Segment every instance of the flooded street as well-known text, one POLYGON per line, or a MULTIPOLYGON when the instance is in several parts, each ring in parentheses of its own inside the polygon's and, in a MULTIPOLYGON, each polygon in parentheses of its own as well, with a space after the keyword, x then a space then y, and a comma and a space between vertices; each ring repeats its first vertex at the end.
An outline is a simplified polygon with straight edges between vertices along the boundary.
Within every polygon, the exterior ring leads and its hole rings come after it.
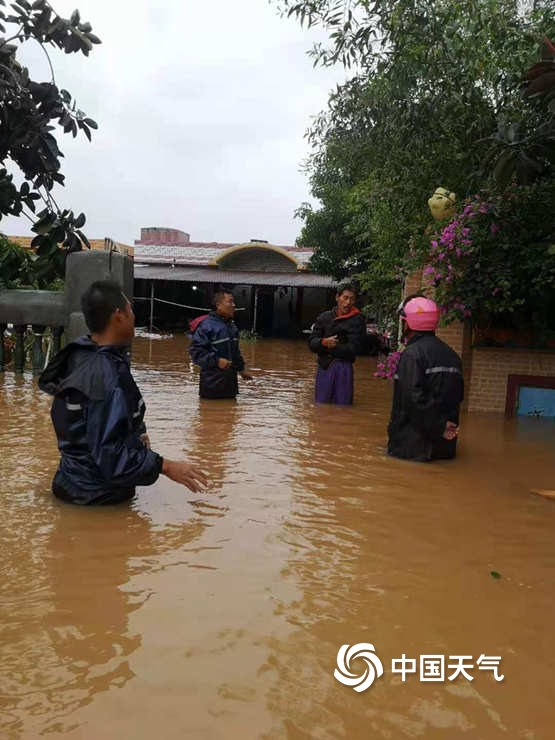
MULTIPOLYGON (((411 738, 534 739, 553 738, 555 538, 555 502, 531 494, 532 489, 555 489, 555 423, 531 418, 505 422, 502 417, 476 414, 464 419, 458 460, 426 465, 393 460, 383 454, 392 385, 373 378, 375 359, 357 360, 354 408, 315 407, 312 401, 315 361, 303 342, 267 340, 243 344, 243 355, 257 379, 243 389, 237 401, 198 401, 198 372, 189 364, 186 338, 162 341, 135 340, 133 369, 147 404, 146 420, 153 448, 165 456, 198 462, 211 478, 208 490, 196 495, 162 477, 152 488, 142 488, 130 506, 84 510, 57 502, 49 491, 58 456, 49 416, 50 398, 39 392, 30 375, 17 379, 11 370, 0 376, 1 524, 0 738, 59 737, 92 740, 254 739, 411 738), (361 694, 333 678, 340 646, 372 642, 385 674, 361 694), (441 682, 420 682, 420 655, 470 656, 472 682, 462 676, 441 682), (501 682, 475 664, 481 654, 500 657, 501 682), (417 661, 416 674, 392 674, 392 661, 404 655, 417 661)), ((366 665, 360 658, 350 668, 362 675, 366 665)))

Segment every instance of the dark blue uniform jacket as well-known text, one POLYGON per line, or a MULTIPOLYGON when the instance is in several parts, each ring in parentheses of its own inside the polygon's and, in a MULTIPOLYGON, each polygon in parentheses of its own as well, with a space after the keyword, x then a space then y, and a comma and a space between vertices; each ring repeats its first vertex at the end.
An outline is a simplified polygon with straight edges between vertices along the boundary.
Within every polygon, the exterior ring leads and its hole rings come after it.
POLYGON ((131 498, 137 485, 149 485, 155 482, 161 471, 163 458, 147 448, 139 437, 147 431, 144 422, 145 404, 130 371, 129 358, 124 349, 112 346, 99 346, 85 336, 71 343, 55 356, 39 379, 39 387, 54 397, 51 414, 61 456, 59 467, 53 482, 53 492, 58 497, 76 504, 116 503, 131 498))
POLYGON ((233 320, 225 320, 215 312, 211 312, 198 326, 193 335, 190 351, 191 360, 201 368, 200 379, 200 396, 204 398, 234 398, 238 392, 237 373, 244 370, 245 364, 239 348, 239 331, 233 320), (230 360, 232 365, 228 370, 222 370, 217 366, 220 358, 230 360))

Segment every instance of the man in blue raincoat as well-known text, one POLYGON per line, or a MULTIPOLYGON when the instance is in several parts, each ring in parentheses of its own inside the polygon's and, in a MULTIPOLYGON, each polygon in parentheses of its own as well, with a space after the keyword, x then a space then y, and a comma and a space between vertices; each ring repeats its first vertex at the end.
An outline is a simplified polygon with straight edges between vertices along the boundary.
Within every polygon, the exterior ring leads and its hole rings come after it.
POLYGON ((134 335, 134 315, 131 305, 118 284, 110 281, 97 281, 82 296, 82 310, 91 334, 69 344, 52 360, 39 379, 40 388, 54 397, 51 414, 61 456, 61 460, 53 481, 53 493, 62 500, 81 505, 117 503, 133 498, 136 486, 152 485, 161 473, 196 492, 207 482, 204 474, 197 468, 187 463, 164 459, 151 449, 144 422, 145 406, 143 398, 131 374, 127 349, 134 335))
POLYGON ((239 348, 239 331, 233 320, 235 309, 233 295, 225 291, 217 291, 214 296, 215 309, 198 324, 194 332, 190 349, 190 355, 194 363, 200 367, 200 397, 207 399, 235 398, 238 392, 238 374, 245 380, 251 380, 252 376, 245 371, 245 363, 239 348))

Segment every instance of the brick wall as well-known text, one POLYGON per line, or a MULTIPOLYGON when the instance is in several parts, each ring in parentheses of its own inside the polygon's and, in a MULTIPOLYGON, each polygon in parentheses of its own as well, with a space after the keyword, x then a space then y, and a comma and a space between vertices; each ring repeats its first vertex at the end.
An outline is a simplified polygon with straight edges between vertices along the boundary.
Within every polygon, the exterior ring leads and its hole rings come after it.
MULTIPOLYGON (((31 249, 31 242, 34 237, 14 236, 6 236, 9 240, 18 244, 26 249, 31 249)), ((92 239, 94 240, 89 240, 91 245, 91 249, 98 250, 104 250, 104 239, 92 239)))
POLYGON ((186 246, 190 241, 190 234, 177 229, 162 227, 148 227, 146 228, 141 228, 141 239, 135 241, 135 245, 143 245, 186 246))
MULTIPOLYGON (((26 249, 31 249, 31 242, 34 237, 18 236, 6 236, 9 240, 18 244, 26 249)), ((105 239, 90 239, 89 242, 92 250, 104 251, 105 245, 105 239)), ((131 257, 133 254, 133 248, 127 245, 114 242, 115 245, 120 252, 129 254, 131 257)))
MULTIPOLYGON (((534 375, 555 377, 555 352, 551 351, 518 350, 503 348, 486 348, 472 347, 472 329, 469 323, 453 322, 449 326, 438 329, 437 335, 457 352, 461 356, 465 383, 465 401, 463 407, 470 412, 478 411, 503 413, 505 410, 508 376, 513 374, 520 375, 534 375)), ((405 295, 415 292, 419 292, 422 288, 423 277, 422 270, 418 270, 407 278, 405 286, 405 295)))
POLYGON ((440 327, 437 332, 437 336, 445 342, 456 351, 459 355, 463 355, 465 348, 465 325, 461 322, 454 322, 445 327, 440 327))
POLYGON ((30 237, 12 236, 7 235, 6 238, 15 243, 26 249, 30 249, 31 245, 31 242, 34 237, 30 237))
POLYGON ((555 352, 543 351, 482 348, 474 348, 472 354, 472 377, 469 392, 469 411, 504 412, 507 392, 507 382, 509 374, 550 376, 555 378, 555 352))
POLYGON ((420 292, 422 290, 423 276, 423 270, 417 270, 406 278, 404 289, 404 295, 405 297, 411 294, 420 292))

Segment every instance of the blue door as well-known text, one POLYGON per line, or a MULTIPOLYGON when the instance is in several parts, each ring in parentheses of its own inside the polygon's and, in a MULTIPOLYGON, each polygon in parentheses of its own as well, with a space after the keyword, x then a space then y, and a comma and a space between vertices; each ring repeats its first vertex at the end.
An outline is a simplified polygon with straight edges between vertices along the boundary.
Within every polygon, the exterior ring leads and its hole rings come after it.
POLYGON ((555 389, 541 388, 536 388, 521 386, 519 390, 519 395, 517 407, 517 415, 523 415, 540 416, 544 418, 555 418, 555 389))

